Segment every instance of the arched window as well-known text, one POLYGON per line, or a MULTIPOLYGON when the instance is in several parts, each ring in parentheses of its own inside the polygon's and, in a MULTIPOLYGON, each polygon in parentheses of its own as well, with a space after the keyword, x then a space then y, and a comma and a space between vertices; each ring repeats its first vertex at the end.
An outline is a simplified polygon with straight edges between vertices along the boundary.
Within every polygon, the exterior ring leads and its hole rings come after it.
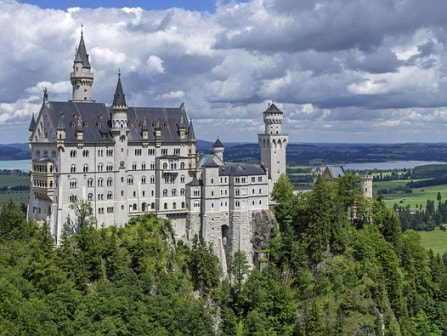
POLYGON ((83 168, 83 172, 86 173, 87 173, 89 169, 87 164, 84 164, 83 168))
POLYGON ((182 184, 183 183, 185 182, 185 176, 183 175, 182 174, 180 179, 182 184))
POLYGON ((153 184, 155 183, 155 176, 151 176, 150 179, 150 183, 153 184))
POLYGON ((74 189, 75 188, 77 187, 77 180, 75 179, 71 179, 70 182, 70 188, 74 189))
POLYGON ((163 170, 167 170, 168 166, 169 165, 165 162, 164 164, 163 162, 163 170))
POLYGON ((177 192, 176 193, 176 189, 173 189, 171 193, 172 193, 172 196, 176 196, 177 192))
POLYGON ((135 202, 133 205, 133 210, 136 211, 137 209, 137 205, 135 202))
POLYGON ((185 195, 185 190, 183 187, 180 192, 180 195, 183 196, 185 195))
POLYGON ((71 150, 70 153, 70 157, 74 157, 72 158, 76 157, 77 152, 75 151, 77 150, 71 150))
POLYGON ((185 202, 182 202, 181 205, 182 208, 185 208, 185 202))
POLYGON ((105 166, 101 163, 99 164, 98 165, 98 172, 102 172, 103 170, 103 166, 105 166))
POLYGON ((176 209, 176 202, 174 202, 173 205, 173 209, 176 209))
POLYGON ((113 185, 113 181, 112 177, 108 177, 110 178, 107 178, 107 186, 112 186, 113 185))
POLYGON ((151 209, 155 209, 155 204, 153 201, 151 204, 151 209))
POLYGON ((141 206, 141 208, 143 212, 147 211, 146 204, 144 201, 141 206))
POLYGON ((113 195, 111 191, 109 191, 107 195, 107 199, 110 199, 108 200, 113 199, 113 195))
POLYGON ((98 181, 98 187, 102 187, 103 185, 103 178, 99 178, 98 181))
POLYGON ((128 185, 133 185, 133 176, 128 176, 127 181, 128 185))
POLYGON ((142 184, 146 184, 146 176, 142 176, 141 178, 141 182, 142 184))
POLYGON ((93 199, 93 195, 94 194, 90 193, 88 195, 88 199, 87 197, 88 201, 92 201, 93 199))
POLYGON ((163 196, 167 197, 166 196, 168 195, 168 191, 169 190, 165 189, 163 191, 163 196))
POLYGON ((89 155, 89 151, 87 150, 83 150, 82 155, 83 153, 83 157, 88 157, 89 155))
POLYGON ((166 203, 164 203, 164 209, 167 210, 168 208, 168 204, 166 203))
POLYGON ((185 169, 185 163, 183 162, 181 162, 180 167, 180 169, 183 169, 181 170, 185 169))
POLYGON ((76 166, 74 165, 72 165, 70 169, 71 174, 72 173, 76 173, 76 166))

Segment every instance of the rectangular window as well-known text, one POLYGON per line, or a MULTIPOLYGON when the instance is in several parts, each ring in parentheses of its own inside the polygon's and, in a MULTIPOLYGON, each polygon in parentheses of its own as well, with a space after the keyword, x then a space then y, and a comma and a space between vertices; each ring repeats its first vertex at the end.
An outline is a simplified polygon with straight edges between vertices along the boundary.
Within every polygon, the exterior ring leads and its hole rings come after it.
POLYGON ((135 149, 135 156, 141 156, 142 152, 142 149, 135 149))

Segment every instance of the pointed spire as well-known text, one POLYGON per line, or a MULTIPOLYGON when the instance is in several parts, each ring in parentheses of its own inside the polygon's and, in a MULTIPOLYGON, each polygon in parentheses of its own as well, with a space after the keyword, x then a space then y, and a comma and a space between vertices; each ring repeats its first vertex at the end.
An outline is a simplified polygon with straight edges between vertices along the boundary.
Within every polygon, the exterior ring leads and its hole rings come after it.
POLYGON ((61 112, 57 127, 57 130, 63 130, 67 129, 65 127, 64 118, 64 114, 62 113, 61 112))
POLYGON ((121 82, 121 78, 120 77, 121 75, 119 70, 118 75, 118 80, 114 96, 114 99, 112 105, 114 107, 127 107, 126 101, 121 82))
POLYGON ((89 60, 89 56, 87 53, 83 35, 83 27, 82 25, 81 32, 81 36, 78 48, 77 49, 74 63, 82 63, 84 68, 90 69, 91 67, 89 60))
POLYGON ((30 132, 34 131, 36 124, 35 118, 33 113, 32 115, 32 118, 30 123, 29 130, 30 132))
POLYGON ((196 140, 194 132, 193 123, 191 119, 189 126, 188 133, 188 139, 191 140, 196 140))

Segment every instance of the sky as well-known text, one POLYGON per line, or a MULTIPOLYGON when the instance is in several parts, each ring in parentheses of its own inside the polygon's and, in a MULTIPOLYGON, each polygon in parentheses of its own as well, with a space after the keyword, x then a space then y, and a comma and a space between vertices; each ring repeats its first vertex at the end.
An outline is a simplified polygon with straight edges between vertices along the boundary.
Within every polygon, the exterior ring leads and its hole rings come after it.
POLYGON ((285 112, 283 127, 292 142, 343 142, 362 143, 407 142, 447 142, 447 19, 447 0, 263 0, 229 1, 180 0, 88 1, 42 0, 26 1, 0 0, 1 51, 0 56, 0 143, 26 142, 30 117, 40 110, 43 87, 48 87, 50 100, 65 101, 71 98, 71 86, 69 79, 82 24, 94 75, 93 98, 98 102, 111 103, 119 68, 128 104, 134 106, 158 106, 175 107, 184 102, 189 117, 194 120, 196 134, 200 139, 256 142, 256 134, 263 131, 262 114, 272 100, 285 112))

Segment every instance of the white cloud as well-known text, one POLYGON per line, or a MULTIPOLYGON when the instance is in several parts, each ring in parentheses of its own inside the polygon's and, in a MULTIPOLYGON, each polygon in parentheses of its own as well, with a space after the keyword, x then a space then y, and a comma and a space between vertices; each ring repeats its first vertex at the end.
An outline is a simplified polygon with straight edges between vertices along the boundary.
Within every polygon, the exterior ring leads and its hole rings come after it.
POLYGON ((48 87, 50 99, 67 100, 72 92, 69 77, 82 23, 94 73, 93 95, 96 101, 110 103, 116 81, 116 72, 121 68, 124 88, 129 104, 144 106, 161 106, 185 101, 188 113, 196 122, 196 133, 200 138, 213 139, 220 133, 224 141, 256 141, 256 133, 262 129, 262 114, 271 98, 277 101, 286 114, 284 128, 290 133, 291 141, 411 141, 416 134, 419 141, 447 141, 444 129, 447 118, 447 57, 445 51, 446 38, 442 32, 447 28, 443 15, 446 4, 431 0, 422 3, 416 0, 400 1, 337 0, 326 2, 283 0, 253 0, 243 3, 221 1, 213 14, 181 9, 150 11, 139 8, 71 8, 66 11, 44 9, 10 0, 2 0, 0 4, 1 45, 4 51, 0 55, 0 127, 14 130, 2 142, 26 141, 29 116, 39 110, 43 88, 48 87))
POLYGON ((150 55, 146 61, 146 67, 147 71, 151 74, 162 74, 166 71, 165 70, 163 66, 163 60, 157 56, 153 55, 150 55))

